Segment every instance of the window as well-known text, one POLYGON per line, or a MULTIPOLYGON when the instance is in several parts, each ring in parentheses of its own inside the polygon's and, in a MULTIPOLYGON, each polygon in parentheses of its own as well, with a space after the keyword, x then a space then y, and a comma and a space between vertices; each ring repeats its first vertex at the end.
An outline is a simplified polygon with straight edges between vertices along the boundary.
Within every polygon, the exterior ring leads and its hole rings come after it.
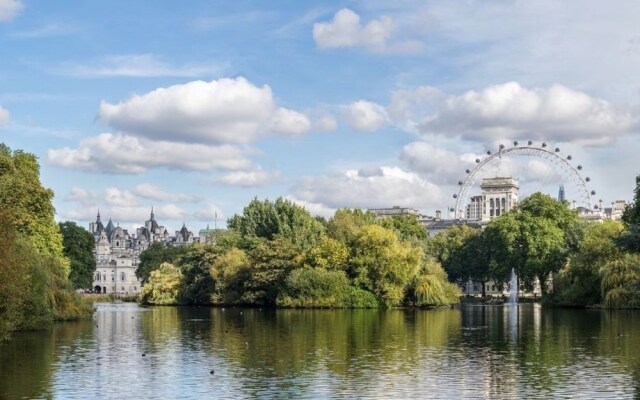
POLYGON ((114 276, 112 273, 111 278, 112 283, 115 279, 114 280, 114 276))
POLYGON ((120 277, 121 281, 124 282, 126 281, 126 276, 125 272, 121 272, 120 277))
POLYGON ((95 276, 95 281, 99 281, 98 282, 102 279, 100 279, 101 277, 100 273, 97 273, 95 276))

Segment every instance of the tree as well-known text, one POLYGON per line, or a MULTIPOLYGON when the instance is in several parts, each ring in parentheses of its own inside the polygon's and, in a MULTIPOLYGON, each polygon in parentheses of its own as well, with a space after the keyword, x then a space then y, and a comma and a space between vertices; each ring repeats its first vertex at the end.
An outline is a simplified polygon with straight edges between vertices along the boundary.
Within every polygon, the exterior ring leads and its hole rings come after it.
POLYGON ((566 262, 568 255, 565 231, 573 224, 577 217, 566 205, 540 193, 537 193, 522 201, 514 210, 502 215, 489 223, 485 232, 491 259, 491 266, 490 275, 498 281, 506 281, 512 268, 514 268, 519 280, 524 282, 526 287, 532 288, 534 277, 539 280, 543 293, 547 291, 547 282, 550 274, 558 271, 566 262))
POLYGON ((376 224, 377 220, 375 214, 367 211, 365 212, 359 209, 345 209, 336 210, 334 215, 327 224, 327 232, 330 237, 346 244, 350 244, 355 239, 362 228, 368 225, 376 224))
POLYGON ((418 221, 417 216, 408 214, 403 215, 396 215, 382 219, 380 223, 383 227, 394 230, 398 233, 400 239, 405 240, 409 240, 417 242, 424 242, 429 238, 426 229, 418 221))
POLYGON ((6 210, 11 216, 12 227, 30 241, 40 253, 61 258, 63 257, 62 237, 54 218, 55 210, 52 204, 53 191, 42 186, 39 175, 40 171, 36 156, 32 154, 17 150, 13 151, 4 144, 0 144, 0 208, 6 210))
POLYGON ((72 286, 76 289, 90 289, 92 285, 93 277, 96 267, 96 262, 93 252, 95 244, 93 235, 85 229, 79 226, 75 222, 67 221, 59 224, 59 228, 63 238, 63 254, 69 259, 71 272, 69 276, 72 286))
POLYGON ((162 263, 158 269, 151 271, 148 282, 143 287, 141 293, 141 301, 143 304, 162 305, 175 305, 179 303, 183 281, 183 276, 179 268, 169 263, 162 263))
POLYGON ((250 278, 251 271, 251 267, 249 258, 243 250, 236 248, 231 248, 215 260, 210 268, 210 273, 215 283, 215 289, 211 299, 214 304, 241 304, 244 291, 244 282, 250 278))
POLYGON ((404 297, 404 289, 410 281, 418 272, 422 258, 422 250, 412 244, 398 240, 394 232, 377 225, 370 225, 362 228, 355 240, 352 247, 352 255, 348 273, 355 285, 371 292, 376 296, 382 305, 389 307, 400 304, 404 297))
POLYGON ((640 308, 640 255, 635 254, 631 255, 625 255, 623 258, 609 262, 603 269, 601 289, 605 305, 609 308, 640 308))
POLYGON ((288 240, 282 237, 277 237, 273 240, 262 240, 250 254, 251 266, 248 278, 244 284, 245 290, 243 296, 243 302, 249 304, 270 305, 274 305, 277 297, 280 291, 284 286, 285 279, 291 271, 302 266, 304 257, 299 248, 288 240))
POLYGON ((554 279, 554 292, 550 302, 556 304, 568 306, 582 306, 600 304, 602 300, 601 291, 602 270, 608 263, 621 257, 622 253, 621 249, 616 245, 616 241, 623 229, 623 225, 616 221, 605 221, 601 223, 594 223, 584 224, 582 238, 571 253, 569 262, 562 268, 554 279))
POLYGON ((454 304, 459 302, 460 294, 459 286, 449 282, 447 278, 447 274, 439 263, 433 259, 429 258, 424 261, 420 274, 416 277, 414 285, 414 292, 416 304, 421 305, 437 306, 454 304))
POLYGON ((428 241, 426 253, 440 263, 452 281, 460 283, 467 282, 469 278, 481 280, 485 279, 488 266, 488 260, 486 260, 486 247, 483 241, 482 232, 465 225, 455 225, 441 232, 428 241))
POLYGON ((325 228, 322 222, 315 218, 303 207, 283 198, 278 198, 274 203, 267 200, 261 201, 256 198, 243 210, 243 214, 234 216, 227 221, 228 227, 239 232, 243 238, 251 238, 256 237, 271 240, 278 236, 285 238, 302 249, 306 249, 316 245, 325 232, 325 228))
POLYGON ((627 227, 634 225, 640 225, 640 174, 636 178, 636 186, 634 190, 634 198, 633 202, 626 207, 624 211, 622 216, 622 220, 627 227))
POLYGON ((149 278, 151 272, 159 268, 161 264, 166 262, 171 263, 175 263, 179 256, 187 252, 190 246, 166 246, 162 243, 158 242, 153 242, 148 248, 141 252, 139 259, 139 264, 136 270, 136 276, 141 279, 143 284, 145 284, 149 278))

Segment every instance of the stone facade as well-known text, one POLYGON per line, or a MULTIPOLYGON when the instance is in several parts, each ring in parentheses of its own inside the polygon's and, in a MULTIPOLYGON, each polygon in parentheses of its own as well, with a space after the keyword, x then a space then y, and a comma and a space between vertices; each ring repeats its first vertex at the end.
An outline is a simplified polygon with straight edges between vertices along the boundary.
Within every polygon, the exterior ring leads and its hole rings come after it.
POLYGON ((149 220, 145 221, 144 226, 137 228, 135 234, 130 234, 127 230, 113 224, 112 219, 108 220, 107 227, 102 223, 100 214, 98 211, 96 221, 89 224, 89 231, 93 234, 95 241, 94 253, 96 260, 96 270, 93 283, 94 292, 98 293, 122 295, 136 295, 140 293, 142 283, 135 273, 139 263, 139 255, 152 244, 157 242, 162 243, 166 246, 191 244, 198 241, 197 237, 183 225, 182 229, 176 232, 176 236, 170 236, 167 229, 157 223, 152 208, 149 220))

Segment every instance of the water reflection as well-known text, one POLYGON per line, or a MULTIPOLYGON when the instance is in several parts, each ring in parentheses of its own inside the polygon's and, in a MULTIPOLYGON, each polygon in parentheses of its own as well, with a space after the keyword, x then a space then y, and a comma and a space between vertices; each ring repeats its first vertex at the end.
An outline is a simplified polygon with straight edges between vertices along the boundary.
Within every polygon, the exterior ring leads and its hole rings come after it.
POLYGON ((640 380, 640 339, 634 334, 640 326, 640 314, 633 312, 608 312, 596 310, 550 310, 529 304, 514 306, 465 306, 458 310, 301 310, 174 308, 142 308, 132 304, 100 304, 92 322, 60 324, 50 331, 18 334, 10 344, 0 345, 0 399, 27 398, 205 398, 214 396, 220 398, 520 398, 524 397, 615 398, 633 397, 637 392, 640 380))

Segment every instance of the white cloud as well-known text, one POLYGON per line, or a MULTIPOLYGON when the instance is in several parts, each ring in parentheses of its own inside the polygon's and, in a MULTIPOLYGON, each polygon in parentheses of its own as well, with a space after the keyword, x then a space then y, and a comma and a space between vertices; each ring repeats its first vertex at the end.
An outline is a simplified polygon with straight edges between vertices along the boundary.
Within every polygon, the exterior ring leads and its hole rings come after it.
POLYGON ((361 25, 359 15, 347 8, 343 8, 337 12, 331 22, 327 22, 315 23, 313 29, 313 37, 318 47, 323 48, 355 47, 360 46, 372 49, 383 50, 387 46, 387 42, 391 36, 394 30, 394 21, 385 15, 376 20, 372 20, 365 25, 361 25))
POLYGON ((197 211, 193 214, 195 218, 199 221, 207 222, 224 221, 225 216, 220 208, 214 204, 209 203, 204 205, 201 209, 197 211))
POLYGON ((547 89, 527 89, 515 82, 490 86, 479 92, 469 91, 459 96, 449 96, 442 109, 432 116, 427 117, 418 129, 425 134, 440 134, 448 136, 459 136, 466 140, 486 141, 500 139, 512 139, 525 138, 601 145, 611 143, 616 137, 629 132, 636 122, 630 113, 617 109, 608 102, 568 88, 561 85, 554 85, 547 89))
POLYGON ((9 111, 0 106, 0 126, 4 125, 8 123, 10 118, 10 114, 9 111))
POLYGON ((0 0, 0 22, 9 21, 11 20, 22 10, 23 6, 22 2, 18 0, 0 0))
POLYGON ((193 196, 182 193, 172 193, 165 191, 162 187, 148 183, 137 184, 133 192, 134 194, 142 198, 167 202, 198 202, 202 200, 202 197, 198 196, 193 196))
POLYGON ((378 104, 362 100, 359 100, 346 107, 345 112, 345 117, 352 128, 358 131, 365 131, 369 132, 377 130, 384 126, 386 124, 387 118, 384 108, 378 104))
POLYGON ((312 119, 312 128, 317 131, 335 131, 337 128, 337 123, 336 118, 332 115, 328 113, 319 113, 321 114, 314 115, 312 119))
POLYGON ((319 203, 314 203, 298 199, 292 196, 286 196, 285 198, 292 202, 297 204, 303 207, 313 215, 323 217, 327 219, 331 218, 335 213, 337 209, 329 207, 319 203))
POLYGON ((249 187, 262 187, 279 180, 281 177, 280 173, 276 172, 268 172, 258 168, 250 171, 237 171, 231 172, 213 180, 214 182, 232 186, 249 187))
MULTIPOLYGON (((92 63, 84 64, 73 62, 65 62, 50 70, 52 73, 81 78, 106 77, 196 77, 219 75, 224 68, 216 63, 172 65, 153 54, 130 54, 109 56, 92 63)), ((30 35, 26 37, 38 37, 32 35, 47 33, 35 31, 24 33, 30 35)))
POLYGON ((226 78, 209 82, 195 81, 166 88, 160 88, 146 94, 134 96, 127 101, 116 104, 102 102, 99 111, 99 118, 119 130, 155 139, 219 144, 224 143, 247 143, 274 130, 281 134, 298 135, 310 130, 310 123, 306 116, 291 110, 277 107, 270 87, 266 85, 259 87, 241 77, 232 79, 226 78))
POLYGON ((86 201, 92 198, 92 197, 91 193, 79 187, 74 186, 68 194, 64 196, 64 200, 67 201, 80 201, 78 202, 86 201))
POLYGON ((270 131, 277 133, 294 136, 301 135, 307 132, 311 129, 311 123, 306 115, 298 112, 280 107, 276 111, 273 116, 270 125, 270 131))
POLYGON ((96 137, 92 137, 82 140, 76 149, 68 148, 54 149, 48 150, 48 160, 51 164, 63 167, 88 171, 122 174, 138 174, 153 168, 165 167, 170 169, 187 170, 198 170, 225 169, 232 170, 249 168, 252 164, 247 157, 251 154, 250 150, 244 149, 229 145, 213 146, 194 144, 175 143, 164 141, 155 141, 121 134, 103 133, 96 137))
POLYGON ((366 208, 389 207, 395 205, 418 208, 432 207, 441 204, 443 200, 443 194, 437 186, 423 179, 415 173, 396 167, 383 166, 378 168, 369 168, 358 170, 349 170, 341 174, 303 178, 295 185, 292 191, 292 197, 305 202, 318 204, 328 208, 334 209, 346 207, 351 208, 366 208))
POLYGON ((348 8, 344 8, 335 13, 332 21, 315 23, 313 27, 313 37, 317 47, 324 49, 333 48, 362 47, 378 53, 397 54, 418 53, 424 51, 424 43, 420 40, 408 38, 397 39, 396 34, 398 30, 394 19, 384 15, 363 25, 358 14, 348 8))
POLYGON ((421 141, 410 143, 404 146, 400 156, 401 160, 408 164, 410 169, 420 173, 431 181, 441 183, 448 183, 455 182, 464 176, 466 169, 472 169, 475 165, 475 161, 477 155, 469 153, 460 154, 441 148, 435 146, 426 142, 421 141))

